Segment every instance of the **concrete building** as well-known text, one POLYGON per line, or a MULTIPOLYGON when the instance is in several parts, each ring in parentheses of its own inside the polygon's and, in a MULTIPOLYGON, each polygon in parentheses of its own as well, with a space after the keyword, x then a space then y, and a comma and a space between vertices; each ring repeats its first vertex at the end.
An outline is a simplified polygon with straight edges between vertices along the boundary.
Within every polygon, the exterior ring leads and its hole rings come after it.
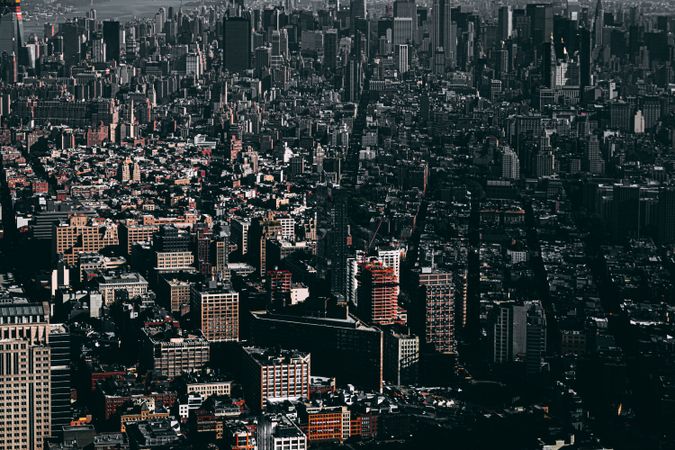
POLYGON ((293 401, 303 399, 309 399, 310 393, 311 354, 292 350, 277 350, 255 347, 243 347, 243 359, 242 363, 244 392, 247 398, 247 402, 252 409, 263 410, 269 402, 278 402, 288 400, 293 401))
POLYGON ((96 253, 105 247, 115 247, 119 245, 118 233, 116 224, 98 219, 91 219, 84 215, 72 215, 67 222, 61 222, 53 227, 54 258, 62 254, 64 261, 70 266, 74 266, 80 253, 96 253))
POLYGON ((109 275, 105 274, 101 275, 98 280, 98 290, 102 296, 104 305, 109 305, 115 302, 116 293, 120 291, 126 291, 130 298, 144 295, 148 293, 148 282, 138 273, 133 272, 131 273, 121 273, 109 275))
POLYGON ((294 422, 285 415, 276 414, 274 415, 266 415, 261 418, 257 428, 256 439, 259 450, 306 450, 308 447, 306 436, 294 422))
POLYGON ((417 309, 411 312, 414 317, 412 322, 414 327, 422 338, 422 345, 431 350, 445 354, 456 354, 455 326, 455 309, 454 288, 452 280, 452 273, 446 272, 434 271, 430 269, 423 269, 418 276, 418 281, 420 288, 419 294, 421 300, 417 309))
POLYGON ((351 383, 381 392, 383 385, 383 332, 378 328, 370 326, 347 313, 340 317, 336 315, 323 318, 277 314, 255 310, 252 314, 251 328, 255 344, 270 346, 279 345, 286 348, 295 348, 312 353, 312 369, 316 375, 335 377, 339 385, 351 383))
POLYGON ((381 325, 386 325, 393 324, 397 317, 397 311, 398 305, 397 301, 398 285, 397 279, 393 267, 386 267, 380 262, 375 261, 362 264, 359 279, 358 296, 359 314, 364 320, 370 323, 381 325))
POLYGON ((210 350, 208 341, 201 336, 188 333, 176 328, 171 324, 144 327, 141 331, 141 360, 143 367, 157 375, 172 378, 180 375, 184 372, 190 372, 199 370, 208 364, 210 357, 210 350))
POLYGON ((319 405, 301 404, 298 408, 298 417, 302 431, 306 434, 308 443, 325 441, 336 442, 343 442, 350 438, 350 423, 351 415, 349 409, 345 406, 327 406, 319 405))
POLYGON ((239 340, 239 294, 226 285, 212 281, 207 283, 191 286, 191 311, 194 321, 194 325, 200 329, 206 339, 210 342, 230 342, 239 340))
POLYGON ((416 383, 418 378, 420 350, 419 337, 406 332, 392 329, 384 331, 384 376, 385 380, 394 384, 399 385, 405 384, 407 385, 416 383))
POLYGON ((18 300, 0 305, 0 449, 35 450, 44 448, 44 440, 51 434, 51 393, 49 332, 48 311, 43 305, 18 300))

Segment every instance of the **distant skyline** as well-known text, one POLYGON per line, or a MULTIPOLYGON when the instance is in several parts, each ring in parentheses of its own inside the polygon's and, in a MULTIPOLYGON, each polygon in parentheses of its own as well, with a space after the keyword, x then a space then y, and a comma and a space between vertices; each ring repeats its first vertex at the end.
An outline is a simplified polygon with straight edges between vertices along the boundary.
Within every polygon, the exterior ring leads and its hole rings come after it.
POLYGON ((181 5, 185 6, 195 2, 190 2, 178 0, 121 0, 97 2, 93 4, 88 4, 84 3, 79 6, 75 6, 67 12, 62 14, 51 14, 48 19, 45 15, 40 14, 36 15, 32 6, 33 4, 40 3, 40 0, 23 1, 24 9, 28 11, 24 13, 24 29, 27 37, 32 33, 42 36, 44 24, 48 21, 55 23, 60 23, 72 18, 86 16, 87 12, 93 8, 96 10, 98 19, 104 19, 113 18, 123 22, 128 21, 135 17, 148 17, 153 15, 162 7, 168 7, 172 6, 176 7, 181 5))

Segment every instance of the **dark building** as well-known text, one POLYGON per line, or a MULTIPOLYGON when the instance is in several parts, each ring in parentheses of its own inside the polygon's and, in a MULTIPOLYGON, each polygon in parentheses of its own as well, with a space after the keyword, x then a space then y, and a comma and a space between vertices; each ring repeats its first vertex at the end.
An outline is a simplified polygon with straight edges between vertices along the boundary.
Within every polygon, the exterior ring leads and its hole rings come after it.
POLYGON ((551 4, 528 4, 526 8, 527 15, 530 20, 530 27, 532 44, 537 48, 544 42, 550 42, 553 31, 553 8, 551 4))
POLYGON ((552 42, 545 42, 542 46, 543 50, 542 51, 542 84, 547 87, 554 88, 555 86, 556 62, 557 62, 554 45, 552 42))
POLYGON ((251 312, 251 328, 253 341, 258 345, 275 346, 298 349, 312 354, 312 373, 321 376, 335 376, 338 384, 352 383, 367 389, 382 390, 383 368, 383 334, 380 329, 368 326, 353 316, 345 312, 341 317, 320 318, 301 315, 277 314, 261 311, 251 312))
POLYGON ((2 0, 1 4, 2 8, 0 12, 0 54, 5 52, 9 55, 14 54, 18 56, 20 50, 25 43, 23 32, 23 23, 20 4, 20 0, 2 0))
POLYGON ((189 251, 190 243, 190 237, 189 233, 179 230, 175 226, 169 225, 165 225, 160 228, 160 230, 153 238, 153 247, 156 252, 182 252, 189 251))
POLYGON ((223 27, 224 68, 231 72, 242 72, 251 68, 251 25, 249 19, 240 17, 232 17, 224 19, 223 27))
POLYGON ((333 291, 342 295, 346 295, 347 291, 347 264, 349 237, 349 231, 348 196, 344 190, 336 190, 333 194, 332 223, 331 260, 331 285, 333 291))
POLYGON ((324 32, 324 64, 327 69, 334 70, 337 66, 338 44, 338 34, 336 29, 332 29, 324 32))
POLYGON ((121 46, 120 31, 120 23, 116 21, 105 21, 103 24, 103 37, 106 47, 106 61, 119 61, 120 59, 121 46))
POLYGON ((616 238, 635 237, 640 237, 640 187, 634 184, 630 185, 615 184, 613 190, 613 210, 614 212, 612 226, 613 233, 616 238))
POLYGON ((584 90, 586 87, 591 86, 591 68, 592 52, 590 31, 583 28, 579 30, 579 35, 578 39, 579 43, 579 62, 580 84, 580 95, 583 96, 584 90))
POLYGON ((661 191, 659 195, 658 227, 659 241, 664 242, 671 242, 675 241, 675 189, 669 188, 661 191))
POLYGON ((71 387, 71 373, 70 369, 71 359, 71 338, 67 328, 62 324, 50 324, 49 345, 51 352, 50 358, 51 402, 51 424, 52 434, 56 433, 64 426, 69 426, 71 419, 71 407, 70 403, 71 387))
POLYGON ((59 25, 60 33, 63 40, 63 57, 66 64, 74 64, 80 61, 81 55, 81 41, 82 29, 77 22, 66 22, 59 25))

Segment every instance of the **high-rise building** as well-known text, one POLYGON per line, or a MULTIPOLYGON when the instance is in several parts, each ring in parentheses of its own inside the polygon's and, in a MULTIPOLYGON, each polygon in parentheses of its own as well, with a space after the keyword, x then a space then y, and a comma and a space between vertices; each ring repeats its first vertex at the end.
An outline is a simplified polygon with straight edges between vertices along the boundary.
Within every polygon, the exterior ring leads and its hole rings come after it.
POLYGON ((96 63, 103 63, 107 61, 107 56, 106 45, 102 37, 95 37, 92 42, 92 60, 96 63))
POLYGON ((228 286, 218 282, 212 281, 205 284, 198 284, 191 287, 191 313, 194 319, 195 326, 201 330, 205 338, 210 342, 230 342, 239 340, 239 294, 228 286))
POLYGON ((356 103, 359 101, 362 89, 363 77, 363 68, 361 60, 355 56, 351 56, 348 63, 347 70, 347 75, 345 78, 345 101, 356 103))
POLYGON ((582 28, 578 32, 579 52, 579 74, 580 96, 583 99, 584 92, 586 87, 591 86, 592 56, 591 38, 589 30, 582 28))
POLYGON ((356 19, 367 19, 367 0, 351 0, 350 5, 350 17, 352 29, 354 29, 356 24, 356 19))
POLYGON ((337 66, 338 44, 338 34, 336 29, 330 29, 324 32, 324 40, 323 59, 325 67, 330 70, 334 70, 337 66))
POLYGON ((237 218, 231 221, 231 239, 233 243, 238 247, 239 252, 242 256, 248 254, 249 242, 249 232, 251 224, 251 219, 237 218))
POLYGON ((511 6, 503 6, 499 8, 498 17, 498 25, 497 36, 499 40, 503 41, 507 41, 511 37, 513 29, 513 12, 511 6))
POLYGON ((455 59, 456 43, 456 37, 453 31, 453 27, 451 7, 452 6, 450 0, 434 0, 432 10, 433 26, 431 36, 432 52, 436 53, 440 51, 443 53, 446 66, 448 62, 454 63, 455 59))
POLYGON ((393 30, 392 41, 393 45, 406 44, 412 44, 413 38, 413 19, 408 17, 397 17, 393 19, 393 30))
POLYGON ((270 270, 268 273, 268 291, 270 294, 270 301, 273 306, 285 306, 290 303, 290 298, 292 283, 292 273, 287 270, 270 270))
POLYGON ((49 332, 50 362, 51 398, 51 422, 52 436, 63 427, 69 425, 72 418, 71 405, 71 337, 69 332, 65 325, 61 324, 50 324, 49 332))
POLYGON ((48 311, 44 305, 15 300, 17 301, 0 304, 0 449, 35 450, 44 448, 44 441, 51 433, 51 396, 50 359, 48 311))
POLYGON ((501 174, 502 178, 514 180, 520 179, 520 163, 517 153, 510 147, 508 146, 503 149, 502 154, 502 167, 501 174))
POLYGON ((230 281, 230 272, 228 266, 229 258, 230 229, 229 224, 221 222, 214 226, 214 236, 211 245, 210 257, 211 261, 211 271, 217 280, 226 281, 230 281))
POLYGON ((265 218, 258 218, 253 221, 250 227, 248 235, 249 250, 248 252, 249 258, 252 264, 259 269, 260 276, 264 277, 267 272, 267 246, 268 240, 280 238, 282 234, 282 228, 280 223, 270 217, 265 218))
POLYGON ((625 185, 616 183, 613 187, 612 224, 612 230, 615 238, 634 237, 640 237, 640 186, 636 184, 625 185))
POLYGON ((241 17, 230 17, 224 19, 223 26, 223 38, 224 68, 229 71, 234 73, 246 71, 251 68, 251 24, 249 19, 241 17))
MULTIPOLYGON (((69 65, 76 64, 81 60, 81 48, 83 29, 76 21, 69 21, 59 24, 59 32, 62 38, 62 52, 65 63, 69 65)), ((107 50, 107 54, 109 54, 110 50, 107 50)))
POLYGON ((633 120, 634 126, 632 131, 636 134, 643 134, 645 130, 645 118, 641 110, 637 110, 635 114, 633 120))
POLYGON ((594 48, 598 53, 604 44, 603 40, 604 26, 604 9, 602 4, 602 0, 597 0, 595 11, 593 26, 594 40, 594 48))
POLYGON ((588 136, 584 150, 584 164, 581 168, 593 174, 604 174, 604 161, 601 154, 599 138, 593 134, 588 136))
POLYGON ((518 361, 525 362, 526 374, 537 374, 540 370, 543 358, 546 353, 547 345, 547 326, 545 312, 539 299, 522 303, 511 303, 496 305, 489 315, 489 324, 488 332, 491 343, 491 356, 494 363, 500 364, 518 361))
POLYGON ((302 399, 309 399, 310 395, 311 359, 311 354, 293 350, 269 349, 248 346, 243 348, 242 376, 244 392, 247 397, 247 404, 258 411, 265 408, 269 402, 294 401, 302 399))
POLYGON ((11 56, 13 54, 18 56, 21 48, 25 45, 23 30, 23 23, 20 0, 3 0, 1 4, 2 8, 0 12, 0 55, 4 52, 11 56))
POLYGON ((395 54, 397 67, 399 74, 403 75, 409 71, 409 46, 405 44, 400 44, 395 47, 395 54))
POLYGON ((347 295, 347 266, 348 250, 350 237, 348 204, 349 197, 346 191, 342 189, 337 189, 333 191, 333 203, 331 211, 331 243, 330 248, 331 270, 331 287, 332 291, 345 296, 347 295))
POLYGON ((663 189, 659 192, 658 215, 658 237, 660 242, 671 242, 675 241, 675 189, 671 188, 663 189))
POLYGON ((418 274, 419 296, 418 308, 411 311, 412 323, 416 332, 420 335, 423 348, 443 354, 456 354, 455 325, 455 305, 453 279, 452 273, 448 272, 434 271, 429 268, 425 268, 418 274))
POLYGON ((397 298, 398 282, 393 268, 384 266, 381 262, 375 261, 363 263, 359 276, 358 299, 358 304, 360 316, 367 322, 380 325, 387 325, 392 324, 397 320, 398 305, 397 298))
POLYGON ((417 382, 419 366, 420 348, 419 337, 406 332, 393 329, 387 329, 384 334, 384 377, 387 381, 397 385, 405 384, 409 385, 417 382))
POLYGON ((417 6, 415 0, 394 0, 394 18, 410 18, 412 23, 412 42, 417 42, 416 33, 417 35, 417 6))
POLYGON ((526 336, 527 312, 525 306, 516 304, 504 304, 495 306, 490 313, 488 333, 491 343, 491 357, 493 362, 500 364, 514 361, 517 357, 522 358, 526 350, 526 336))
MULTIPOLYGON (((267 46, 260 46, 255 49, 255 73, 258 78, 263 78, 266 70, 268 70, 271 66, 271 47, 267 46)), ((236 160, 237 152, 232 159, 230 160, 236 160)), ((236 140, 236 136, 231 136, 236 140)), ((238 149, 241 151, 241 148, 238 149)))
POLYGON ((533 3, 527 5, 526 10, 527 17, 529 18, 531 35, 530 36, 532 44, 535 48, 539 49, 544 42, 551 42, 551 38, 553 33, 553 8, 552 4, 544 3, 533 3))
POLYGON ((526 302, 527 313, 526 336, 526 352, 525 357, 526 369, 527 375, 534 375, 540 372, 543 358, 545 356, 547 347, 547 323, 544 309, 540 301, 534 301, 526 302))
POLYGON ((543 49, 541 63, 542 71, 542 84, 549 88, 556 88, 556 74, 557 60, 555 50, 554 42, 545 42, 541 45, 543 49))
POLYGON ((121 47, 122 49, 121 40, 121 27, 119 21, 108 20, 103 22, 103 38, 105 45, 106 57, 106 61, 120 61, 121 47))

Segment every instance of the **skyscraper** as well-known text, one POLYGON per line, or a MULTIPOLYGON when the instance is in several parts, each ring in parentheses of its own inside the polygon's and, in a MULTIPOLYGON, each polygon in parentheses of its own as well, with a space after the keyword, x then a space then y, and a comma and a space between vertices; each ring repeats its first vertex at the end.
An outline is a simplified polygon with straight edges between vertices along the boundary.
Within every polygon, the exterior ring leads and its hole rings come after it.
POLYGON ((497 31, 499 40, 504 41, 508 40, 511 36, 513 28, 513 14, 512 10, 510 6, 503 6, 499 8, 498 17, 498 29, 497 31))
POLYGON ((552 4, 536 3, 534 4, 528 4, 526 8, 526 12, 530 22, 531 37, 532 43, 538 50, 543 42, 550 42, 553 31, 553 9, 552 4))
POLYGON ((547 87, 551 88, 555 88, 556 84, 555 80, 557 61, 553 42, 549 41, 542 44, 543 49, 541 62, 542 72, 542 84, 547 87))
POLYGON ((675 189, 671 188, 661 190, 659 194, 658 215, 658 237, 661 242, 671 242, 675 241, 675 189))
POLYGON ((590 32, 584 28, 579 29, 579 53, 580 97, 583 99, 585 88, 591 85, 591 64, 592 54, 590 32))
POLYGON ((394 0, 394 18, 410 18, 411 20, 413 41, 416 41, 417 27, 417 6, 415 0, 394 0))
POLYGON ((64 324, 50 324, 49 335, 49 346, 51 351, 50 360, 51 398, 51 421, 52 435, 56 434, 60 427, 69 425, 72 417, 70 401, 71 393, 71 356, 70 352, 71 340, 70 333, 64 324))
POLYGON ((455 328, 455 313, 454 288, 452 282, 452 274, 448 272, 433 271, 429 269, 424 269, 418 275, 419 293, 420 301, 417 302, 419 306, 416 310, 411 311, 413 318, 413 324, 422 338, 422 344, 426 349, 445 354, 452 354, 456 353, 455 328))
POLYGON ((514 361, 517 357, 521 357, 525 354, 526 346, 526 309, 524 305, 510 304, 503 304, 495 307, 490 313, 490 324, 488 331, 491 341, 491 353, 492 361, 499 364, 514 361))
POLYGON ((601 0, 597 0, 595 12, 593 33, 594 31, 594 47, 597 53, 603 45, 604 16, 604 9, 601 0))
POLYGON ((242 72, 251 68, 251 24, 249 19, 241 17, 229 17, 224 20, 223 25, 223 40, 224 62, 224 68, 231 72, 242 72))
POLYGON ((545 355, 547 346, 547 323, 544 308, 539 300, 526 303, 527 312, 526 337, 526 350, 525 354, 526 372, 529 376, 540 372, 543 356, 545 355))
POLYGON ((406 18, 394 18, 393 23, 393 45, 406 44, 411 44, 413 36, 413 22, 412 18, 406 18))
MULTIPOLYGON (((332 224, 331 237, 331 285, 333 292, 347 296, 347 264, 349 237, 349 225, 348 204, 349 196, 344 190, 333 190, 333 205, 331 213, 332 224)), ((355 63, 352 59, 351 63, 355 63)))
POLYGON ((386 267, 378 261, 364 263, 359 277, 358 298, 358 305, 361 317, 364 320, 370 323, 381 325, 393 324, 397 316, 397 291, 398 285, 394 269, 390 267, 386 267))
POLYGON ((105 45, 106 61, 120 61, 121 45, 121 39, 120 32, 121 34, 120 23, 117 21, 103 21, 103 38, 105 45))
POLYGON ((352 30, 356 29, 355 28, 357 18, 363 19, 367 18, 367 0, 351 0, 350 5, 350 17, 352 30))
POLYGON ((409 46, 405 44, 396 45, 395 50, 396 62, 398 71, 402 75, 409 71, 409 46))
POLYGON ((21 4, 20 0, 1 0, 0 7, 0 54, 5 52, 9 55, 14 54, 19 56, 19 49, 25 44, 23 33, 23 23, 21 9, 21 4))
POLYGON ((327 69, 334 70, 337 66, 338 42, 338 34, 336 29, 328 29, 324 34, 324 57, 323 61, 327 69))
POLYGON ((43 448, 45 438, 49 436, 51 431, 50 366, 50 357, 48 312, 44 305, 18 300, 0 305, 0 449, 34 450, 43 448))
POLYGON ((508 146, 504 148, 502 155, 502 177, 506 179, 512 179, 516 180, 520 178, 520 162, 517 154, 513 150, 512 148, 508 146))
MULTIPOLYGON (((59 31, 63 40, 63 56, 66 63, 70 65, 77 64, 81 58, 81 37, 84 29, 75 21, 70 21, 59 24, 59 31)), ((110 51, 107 50, 107 55, 110 55, 110 51)))
POLYGON ((455 37, 453 33, 451 6, 450 0, 434 0, 432 14, 433 24, 431 40, 432 44, 432 52, 436 52, 441 47, 445 56, 445 62, 454 61, 455 45, 453 41, 455 37))

